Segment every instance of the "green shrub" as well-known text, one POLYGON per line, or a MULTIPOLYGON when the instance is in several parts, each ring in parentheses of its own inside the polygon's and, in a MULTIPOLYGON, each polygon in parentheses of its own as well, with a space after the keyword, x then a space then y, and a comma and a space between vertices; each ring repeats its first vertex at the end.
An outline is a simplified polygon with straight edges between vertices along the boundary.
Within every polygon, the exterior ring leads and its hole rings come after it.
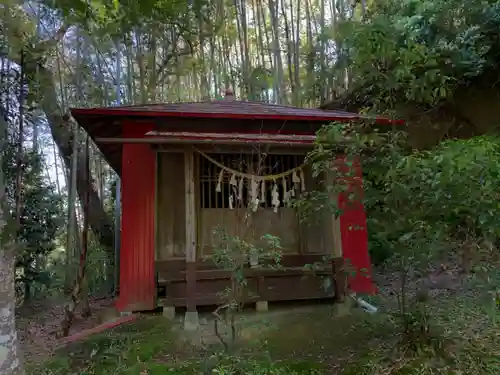
POLYGON ((498 198, 498 193, 500 186, 500 141, 497 137, 485 136, 464 140, 453 140, 444 142, 433 150, 406 154, 399 152, 374 158, 366 158, 366 172, 365 181, 367 198, 368 224, 370 235, 370 248, 375 261, 380 262, 408 247, 408 242, 415 242, 419 236, 424 236, 424 243, 437 249, 449 250, 468 243, 478 243, 485 240, 494 242, 498 236, 500 220, 498 198), (384 168, 386 173, 379 174, 384 168))

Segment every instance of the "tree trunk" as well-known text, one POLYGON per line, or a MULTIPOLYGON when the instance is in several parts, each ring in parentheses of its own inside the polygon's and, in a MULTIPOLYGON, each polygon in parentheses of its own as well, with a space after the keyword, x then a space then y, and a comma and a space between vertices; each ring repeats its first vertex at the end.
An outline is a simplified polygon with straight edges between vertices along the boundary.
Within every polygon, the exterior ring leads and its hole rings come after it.
MULTIPOLYGON (((16 299, 15 288, 15 253, 9 240, 9 236, 5 214, 6 198, 4 177, 2 167, 2 156, 0 153, 0 233, 3 240, 0 249, 0 374, 5 375, 23 375, 24 372, 19 355, 17 334, 15 322, 15 303, 16 299)), ((0 115, 0 152, 3 152, 6 139, 7 129, 7 124, 0 115)))
POLYGON ((279 29, 278 8, 278 4, 276 0, 270 0, 268 2, 271 21, 273 39, 272 41, 273 45, 274 65, 276 70, 277 78, 275 87, 275 91, 274 95, 275 103, 279 104, 283 103, 284 96, 283 77, 283 65, 281 57, 281 51, 279 29))
MULTIPOLYGON (((67 169, 71 168, 72 142, 71 125, 66 119, 57 103, 57 99, 52 75, 45 67, 39 67, 40 86, 44 89, 40 99, 41 107, 46 115, 54 141, 57 145, 62 156, 67 169)), ((89 202, 89 223, 91 228, 99 240, 99 242, 109 250, 110 260, 114 259, 114 242, 113 223, 112 219, 106 212, 95 188, 90 183, 89 202)), ((80 200, 83 201, 86 188, 87 188, 85 174, 85 156, 80 152, 78 156, 77 164, 76 177, 77 190, 80 200)))
MULTIPOLYGON (((78 304, 78 299, 83 293, 82 304, 82 316, 85 318, 90 316, 91 314, 90 306, 88 302, 88 287, 86 277, 87 256, 88 244, 89 215, 88 204, 90 190, 86 190, 84 196, 83 202, 84 214, 84 222, 82 236, 82 247, 81 251, 77 277, 74 283, 70 297, 70 301, 65 307, 65 316, 62 323, 62 333, 63 337, 67 337, 69 334, 71 326, 75 316, 75 310, 78 304)), ((90 185, 90 179, 91 175, 90 170, 89 155, 89 138, 88 135, 85 144, 85 151, 83 155, 85 160, 85 174, 86 186, 90 185)))
POLYGON ((76 211, 75 207, 76 199, 76 175, 78 147, 78 130, 75 123, 73 127, 72 142, 72 146, 71 167, 69 171, 69 178, 67 179, 68 195, 68 207, 67 216, 68 220, 67 224, 66 249, 66 265, 65 286, 65 290, 69 291, 74 281, 76 259, 80 249, 76 246, 78 242, 78 226, 75 227, 74 223, 76 222, 76 211))
MULTIPOLYGON (((105 210, 98 193, 92 184, 86 184, 86 179, 85 156, 83 152, 78 153, 76 172, 76 180, 77 192, 81 202, 83 202, 86 190, 89 189, 88 210, 89 215, 88 219, 90 227, 98 240, 106 248, 107 260, 111 274, 114 264, 115 257, 114 250, 114 224, 112 218, 105 210)), ((39 65, 38 76, 41 89, 40 106, 46 115, 54 142, 57 145, 67 170, 71 169, 72 143, 72 135, 70 122, 63 113, 58 104, 53 77, 50 71, 39 65)))
POLYGON ((13 253, 1 249, 0 252, 0 374, 5 375, 20 375, 24 374, 18 350, 18 340, 15 323, 15 294, 14 271, 15 258, 13 253))

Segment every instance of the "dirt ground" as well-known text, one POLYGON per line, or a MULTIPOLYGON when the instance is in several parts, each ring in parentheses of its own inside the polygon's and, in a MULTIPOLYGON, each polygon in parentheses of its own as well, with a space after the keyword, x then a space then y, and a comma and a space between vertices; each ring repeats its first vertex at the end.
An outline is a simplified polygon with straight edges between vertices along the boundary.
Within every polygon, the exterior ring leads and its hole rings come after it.
MULTIPOLYGON (((35 301, 17 311, 16 317, 18 336, 20 342, 21 350, 26 361, 30 364, 34 364, 42 362, 49 358, 60 345, 61 322, 63 321, 64 313, 64 302, 48 299, 39 301, 35 301)), ((92 299, 89 301, 92 311, 92 317, 85 319, 82 318, 78 311, 70 331, 70 335, 97 326, 97 317, 100 311, 108 308, 113 305, 113 299, 92 299)))
MULTIPOLYGON (((46 300, 33 303, 21 309, 17 315, 18 333, 24 358, 32 365, 42 362, 51 357, 55 350, 62 345, 59 336, 64 309, 64 302, 52 300, 46 300)), ((316 313, 322 314, 326 311, 331 310, 331 306, 322 306, 313 303, 305 306, 291 306, 272 307, 268 313, 256 313, 251 309, 246 312, 239 318, 240 334, 246 342, 266 336, 267 332, 275 330, 284 321, 295 317, 312 316, 316 313)), ((434 295, 453 293, 455 290, 459 289, 462 283, 462 278, 456 269, 444 271, 439 266, 425 277, 415 280, 409 290, 416 290, 421 284, 426 284, 434 295)), ((207 346, 220 342, 214 333, 214 323, 210 311, 200 315, 200 330, 194 333, 178 335, 198 346, 207 346)), ((112 299, 90 299, 90 303, 93 314, 89 319, 83 319, 78 312, 69 334, 73 334, 98 325, 97 319, 100 311, 110 308, 113 304, 112 299)), ((397 274, 379 273, 374 278, 379 288, 379 299, 383 301, 396 294, 399 283, 397 274)), ((174 326, 174 330, 182 331, 182 316, 178 315, 174 326)), ((221 325, 222 334, 227 337, 229 333, 228 326, 221 325)))

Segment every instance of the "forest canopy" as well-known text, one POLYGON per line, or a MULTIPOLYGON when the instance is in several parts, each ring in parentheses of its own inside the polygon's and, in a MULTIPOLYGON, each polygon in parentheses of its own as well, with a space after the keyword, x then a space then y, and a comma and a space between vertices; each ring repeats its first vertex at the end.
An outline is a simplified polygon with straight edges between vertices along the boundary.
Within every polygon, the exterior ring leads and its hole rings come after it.
POLYGON ((373 107, 379 111, 393 110, 399 105, 410 102, 417 106, 428 108, 453 100, 455 92, 464 87, 477 84, 495 86, 498 78, 500 19, 500 4, 494 0, 478 1, 448 0, 429 1, 411 0, 385 0, 372 3, 362 20, 353 20, 345 22, 338 28, 346 51, 345 57, 351 78, 349 94, 340 100, 344 105, 368 106, 373 107))

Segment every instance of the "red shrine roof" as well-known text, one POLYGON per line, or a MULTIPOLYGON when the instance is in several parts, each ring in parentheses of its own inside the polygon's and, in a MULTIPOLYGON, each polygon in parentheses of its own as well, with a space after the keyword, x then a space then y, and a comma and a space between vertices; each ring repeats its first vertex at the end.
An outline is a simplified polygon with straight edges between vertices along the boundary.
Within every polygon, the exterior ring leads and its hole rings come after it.
POLYGON ((103 108, 75 108, 70 110, 74 117, 87 115, 141 117, 176 117, 240 119, 312 121, 348 121, 366 119, 372 119, 380 123, 403 123, 399 120, 391 120, 387 118, 379 117, 374 118, 344 111, 300 108, 283 105, 269 104, 261 102, 242 101, 227 99, 199 102, 164 103, 141 105, 119 106, 103 108))
MULTIPOLYGON (((339 121, 373 120, 380 124, 403 124, 402 120, 393 120, 382 117, 371 117, 343 111, 299 108, 291 106, 270 104, 259 102, 243 101, 235 100, 230 92, 226 92, 226 99, 200 102, 166 103, 139 105, 131 105, 100 108, 74 108, 70 109, 72 115, 96 143, 106 159, 117 173, 121 173, 121 154, 123 141, 111 143, 102 143, 98 139, 109 138, 122 138, 122 128, 121 124, 123 119, 142 121, 146 120, 156 121, 169 118, 168 125, 173 124, 173 119, 177 118, 180 125, 189 119, 217 119, 221 121, 238 119, 245 121, 260 120, 309 123, 318 127, 326 122, 339 121)), ((200 123, 199 130, 204 131, 205 126, 200 123)), ((241 129, 244 123, 240 122, 236 124, 241 129)))

